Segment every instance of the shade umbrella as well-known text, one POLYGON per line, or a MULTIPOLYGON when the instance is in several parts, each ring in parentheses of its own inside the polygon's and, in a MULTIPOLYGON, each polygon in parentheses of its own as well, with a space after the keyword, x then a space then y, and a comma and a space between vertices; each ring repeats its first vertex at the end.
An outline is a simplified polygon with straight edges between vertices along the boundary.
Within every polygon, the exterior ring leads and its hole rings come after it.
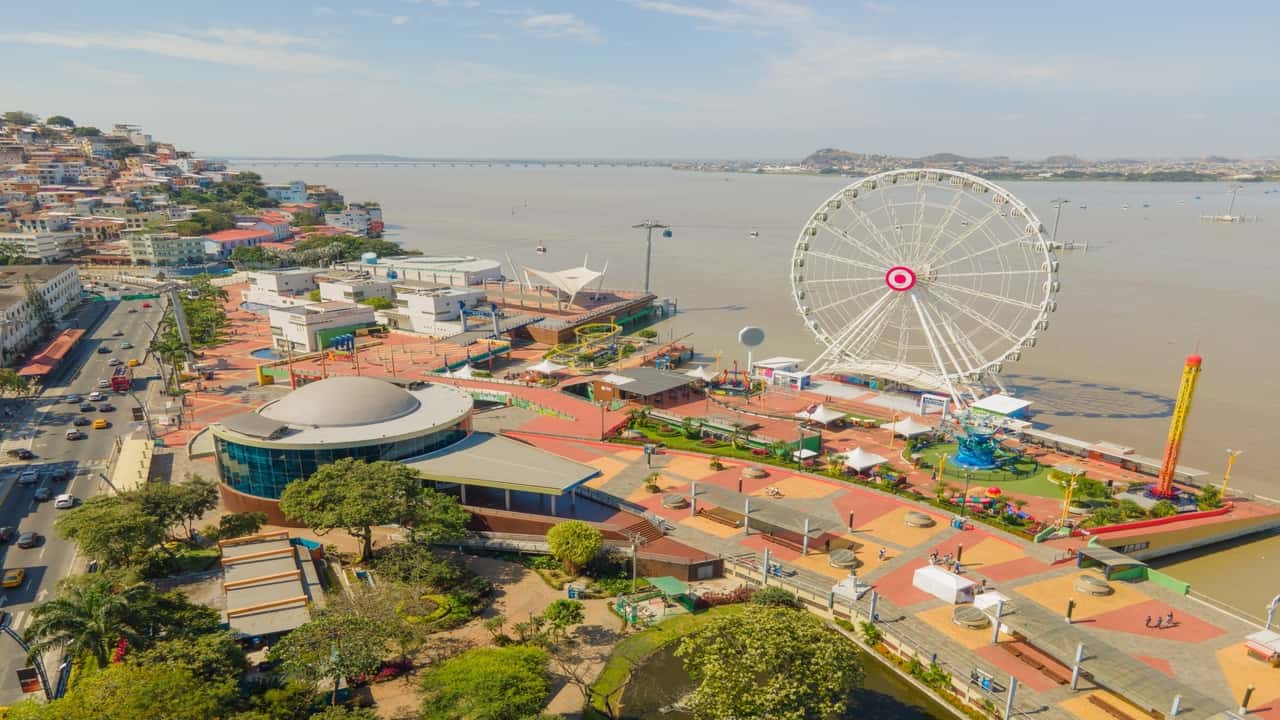
POLYGON ((550 375, 563 370, 568 366, 559 364, 544 358, 541 362, 527 368, 531 371, 546 375, 550 375))

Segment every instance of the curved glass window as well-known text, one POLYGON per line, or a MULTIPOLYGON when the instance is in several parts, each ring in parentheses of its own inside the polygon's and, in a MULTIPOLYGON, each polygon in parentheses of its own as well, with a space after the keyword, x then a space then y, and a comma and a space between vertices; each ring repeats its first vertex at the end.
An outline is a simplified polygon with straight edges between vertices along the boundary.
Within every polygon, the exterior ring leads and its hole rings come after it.
POLYGON ((214 436, 215 455, 221 479, 237 491, 262 498, 278 499, 285 486, 294 480, 308 477, 320 467, 343 458, 352 457, 371 462, 382 460, 401 460, 433 452, 463 439, 467 432, 459 425, 446 430, 393 442, 346 448, 265 448, 245 445, 214 436))

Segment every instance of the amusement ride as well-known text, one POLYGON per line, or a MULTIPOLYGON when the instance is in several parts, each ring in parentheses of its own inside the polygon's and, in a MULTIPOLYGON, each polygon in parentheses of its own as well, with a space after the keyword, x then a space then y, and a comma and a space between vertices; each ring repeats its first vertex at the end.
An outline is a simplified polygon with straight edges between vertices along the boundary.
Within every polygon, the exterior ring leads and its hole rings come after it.
POLYGON ((1004 389, 998 377, 1004 363, 1018 360, 1025 349, 1034 346, 1056 308, 1058 265, 1039 219, 1023 202, 1001 187, 976 176, 946 169, 899 169, 861 179, 830 196, 804 223, 794 247, 790 268, 794 302, 805 323, 824 349, 807 370, 814 373, 843 373, 884 379, 926 391, 946 393, 958 412, 992 386, 1004 389))

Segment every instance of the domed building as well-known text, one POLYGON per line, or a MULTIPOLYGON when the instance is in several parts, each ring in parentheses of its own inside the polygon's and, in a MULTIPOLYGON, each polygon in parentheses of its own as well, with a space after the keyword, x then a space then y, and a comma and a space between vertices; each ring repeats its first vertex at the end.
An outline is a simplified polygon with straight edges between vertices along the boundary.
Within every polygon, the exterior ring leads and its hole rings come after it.
POLYGON ((372 377, 338 376, 310 383, 252 411, 230 416, 207 427, 208 437, 192 440, 192 458, 211 454, 216 463, 223 505, 231 512, 265 511, 273 523, 283 523, 277 503, 286 485, 295 480, 311 476, 319 467, 344 458, 405 462, 440 489, 455 489, 465 505, 468 487, 473 486, 473 500, 497 491, 501 504, 510 510, 513 492, 518 499, 531 497, 541 505, 548 497, 552 514, 556 514, 556 498, 568 494, 599 471, 505 437, 471 431, 472 396, 448 384, 416 382, 403 385, 372 377))

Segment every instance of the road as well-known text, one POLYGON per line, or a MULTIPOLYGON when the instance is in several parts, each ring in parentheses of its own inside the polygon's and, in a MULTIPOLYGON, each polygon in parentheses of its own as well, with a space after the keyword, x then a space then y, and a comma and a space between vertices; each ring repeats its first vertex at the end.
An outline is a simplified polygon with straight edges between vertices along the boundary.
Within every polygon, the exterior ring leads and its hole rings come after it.
MULTIPOLYGON (((35 399, 7 400, 2 404, 13 416, 0 412, 0 449, 28 448, 38 456, 27 463, 0 456, 0 525, 39 533, 43 538, 34 548, 22 549, 15 543, 0 546, 4 569, 24 568, 27 574, 21 587, 0 591, 0 607, 12 614, 12 626, 20 632, 31 624, 31 607, 53 595, 61 578, 85 569, 85 559, 77 557, 74 546, 59 537, 53 525, 60 512, 49 502, 35 502, 34 495, 39 485, 47 485, 54 494, 66 492, 82 499, 107 490, 103 480, 115 441, 138 430, 145 434, 145 423, 133 422, 131 409, 141 401, 157 407, 160 381, 147 379, 157 373, 155 360, 134 369, 134 389, 132 395, 103 390, 115 411, 83 413, 89 419, 108 418, 111 428, 78 427, 87 437, 81 440, 68 440, 64 435, 80 412, 79 404, 65 402, 68 395, 77 394, 87 398, 101 378, 110 378, 109 358, 143 360, 154 328, 161 318, 163 301, 151 300, 151 308, 142 308, 142 301, 110 302, 104 314, 101 303, 86 303, 70 317, 70 326, 86 328, 102 317, 93 331, 87 332, 44 389, 35 399), (15 483, 16 475, 27 469, 39 471, 41 480, 28 486, 15 483), (49 478, 54 468, 62 466, 72 470, 69 481, 57 482, 49 478), (133 349, 121 349, 124 342, 133 343, 133 349), (106 354, 97 352, 99 347, 111 348, 106 354)), ((23 698, 15 672, 28 664, 21 649, 8 637, 0 636, 0 705, 7 705, 23 698)), ((57 681, 56 659, 46 658, 51 683, 57 681)))

